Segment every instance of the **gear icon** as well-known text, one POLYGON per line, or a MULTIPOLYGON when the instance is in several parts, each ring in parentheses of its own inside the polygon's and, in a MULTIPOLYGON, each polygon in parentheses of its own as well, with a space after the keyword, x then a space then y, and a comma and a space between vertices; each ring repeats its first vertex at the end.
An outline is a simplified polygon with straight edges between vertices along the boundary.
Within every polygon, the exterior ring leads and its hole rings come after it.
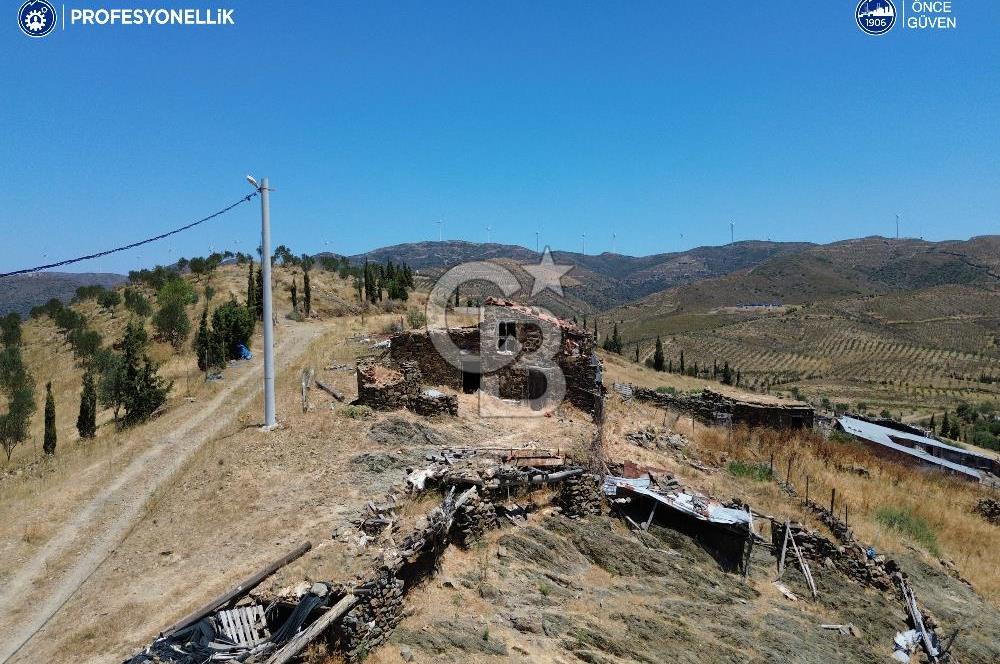
POLYGON ((47 22, 44 11, 38 10, 32 10, 27 13, 24 19, 24 22, 27 29, 32 32, 40 32, 44 29, 47 22))

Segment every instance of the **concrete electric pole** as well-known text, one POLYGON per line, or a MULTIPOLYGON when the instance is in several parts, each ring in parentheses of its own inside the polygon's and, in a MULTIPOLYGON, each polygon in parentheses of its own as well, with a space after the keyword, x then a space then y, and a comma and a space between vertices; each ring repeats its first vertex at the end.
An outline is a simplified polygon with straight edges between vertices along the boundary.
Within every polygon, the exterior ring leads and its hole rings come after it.
POLYGON ((264 355, 264 430, 273 429, 276 425, 274 386, 273 327, 272 299, 269 200, 269 185, 268 178, 264 176, 259 185, 251 176, 247 176, 248 182, 260 192, 262 221, 261 264, 263 292, 263 333, 264 355))

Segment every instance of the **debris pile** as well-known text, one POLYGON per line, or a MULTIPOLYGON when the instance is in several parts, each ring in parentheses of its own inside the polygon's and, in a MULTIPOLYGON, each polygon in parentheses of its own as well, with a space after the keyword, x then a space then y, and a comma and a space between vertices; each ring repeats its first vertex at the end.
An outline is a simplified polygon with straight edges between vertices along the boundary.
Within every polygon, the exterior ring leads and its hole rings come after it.
POLYGON ((637 430, 626 435, 626 439, 630 442, 642 448, 664 450, 672 449, 679 450, 687 447, 689 442, 682 434, 666 431, 662 431, 652 427, 645 429, 637 430))
MULTIPOLYGON (((799 523, 793 522, 788 525, 803 557, 834 567, 847 576, 864 585, 883 591, 891 590, 893 586, 891 575, 899 570, 896 563, 854 541, 850 544, 840 545, 799 523)), ((775 522, 772 527, 772 545, 776 552, 780 551, 785 537, 785 524, 775 522)))
POLYGON ((1000 525, 1000 500, 989 498, 983 498, 979 500, 973 510, 989 522, 995 525, 1000 525))

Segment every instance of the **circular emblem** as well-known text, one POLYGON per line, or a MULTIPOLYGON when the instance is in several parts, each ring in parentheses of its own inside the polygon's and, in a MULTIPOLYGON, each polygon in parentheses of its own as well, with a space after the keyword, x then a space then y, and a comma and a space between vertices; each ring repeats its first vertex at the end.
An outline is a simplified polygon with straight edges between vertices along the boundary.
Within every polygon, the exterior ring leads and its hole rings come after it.
POLYGON ((21 30, 30 37, 43 37, 52 32, 55 27, 57 16, 56 10, 51 3, 46 0, 27 0, 20 8, 18 15, 18 23, 21 30))
POLYGON ((856 9, 856 20, 861 30, 868 34, 878 36, 887 33, 894 25, 896 18, 896 8, 891 0, 861 0, 856 9))

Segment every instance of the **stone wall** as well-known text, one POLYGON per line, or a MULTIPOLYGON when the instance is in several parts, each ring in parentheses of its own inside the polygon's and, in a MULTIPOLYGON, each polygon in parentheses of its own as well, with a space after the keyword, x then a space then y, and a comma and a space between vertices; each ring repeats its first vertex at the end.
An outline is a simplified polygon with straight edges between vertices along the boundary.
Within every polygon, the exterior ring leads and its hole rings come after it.
POLYGON ((370 361, 359 363, 357 369, 358 397, 354 404, 368 406, 375 410, 385 411, 406 408, 424 416, 446 414, 458 416, 458 396, 445 394, 434 390, 424 390, 421 386, 422 373, 415 361, 401 361, 399 370, 370 361))
POLYGON ((744 424, 751 427, 765 426, 778 429, 787 428, 812 428, 814 421, 814 411, 810 406, 794 403, 760 403, 734 399, 708 389, 703 390, 700 394, 692 395, 662 393, 651 389, 633 386, 632 390, 636 399, 652 403, 658 407, 676 410, 689 414, 706 423, 715 423, 717 414, 730 414, 734 424, 744 424))
POLYGON ((383 567, 357 589, 362 600, 335 625, 332 636, 336 640, 337 648, 348 663, 362 662, 375 649, 384 643, 401 621, 403 616, 404 582, 396 577, 392 570, 383 567))
POLYGON ((575 518, 601 514, 601 495, 598 476, 591 474, 585 474, 564 480, 560 486, 560 492, 556 502, 561 508, 564 515, 575 518))

